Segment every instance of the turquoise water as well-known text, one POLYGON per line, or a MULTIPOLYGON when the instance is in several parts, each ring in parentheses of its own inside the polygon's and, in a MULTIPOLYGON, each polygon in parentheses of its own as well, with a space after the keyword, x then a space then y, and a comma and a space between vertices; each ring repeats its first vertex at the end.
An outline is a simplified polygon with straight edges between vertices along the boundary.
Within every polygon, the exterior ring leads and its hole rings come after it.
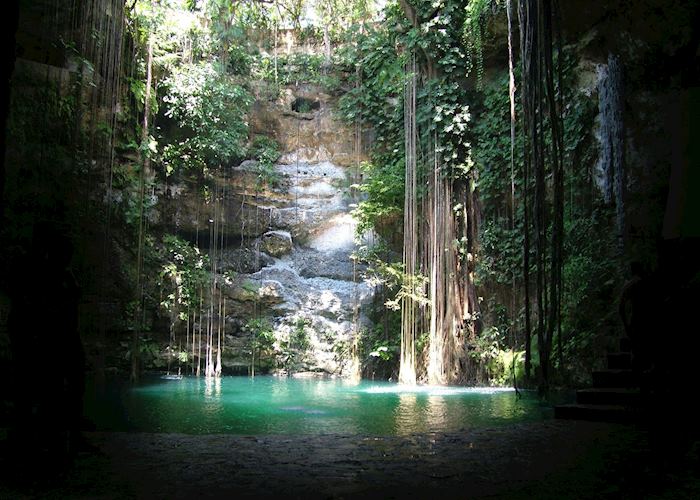
POLYGON ((199 434, 220 433, 257 435, 264 434, 353 434, 398 435, 436 431, 448 431, 547 419, 549 414, 534 395, 527 393, 519 400, 511 389, 420 386, 408 387, 390 383, 365 381, 355 384, 340 380, 315 380, 260 376, 253 379, 246 377, 226 377, 210 380, 188 377, 179 380, 151 379, 136 387, 115 388, 100 397, 88 396, 86 403, 86 415, 96 423, 98 429, 199 434))

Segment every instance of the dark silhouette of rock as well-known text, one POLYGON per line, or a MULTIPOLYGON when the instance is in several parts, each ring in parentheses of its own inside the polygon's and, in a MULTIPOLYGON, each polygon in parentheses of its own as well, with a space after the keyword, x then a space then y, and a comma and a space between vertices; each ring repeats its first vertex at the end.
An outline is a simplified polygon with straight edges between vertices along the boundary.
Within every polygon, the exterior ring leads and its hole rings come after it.
POLYGON ((73 246, 69 238, 50 223, 40 222, 34 225, 31 247, 15 268, 12 284, 12 302, 8 325, 13 363, 14 385, 14 412, 10 434, 11 443, 19 466, 34 464, 48 472, 61 471, 79 446, 85 375, 85 358, 78 330, 78 303, 80 291, 69 265, 73 254, 73 246))

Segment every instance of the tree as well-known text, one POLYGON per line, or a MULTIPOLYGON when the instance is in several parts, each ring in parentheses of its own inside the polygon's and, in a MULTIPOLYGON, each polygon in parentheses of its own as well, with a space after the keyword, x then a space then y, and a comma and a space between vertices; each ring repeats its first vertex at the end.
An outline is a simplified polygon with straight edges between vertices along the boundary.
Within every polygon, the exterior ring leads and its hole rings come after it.
POLYGON ((243 329, 250 335, 250 352, 251 358, 250 371, 251 377, 255 377, 256 355, 257 357, 257 364, 260 365, 263 361, 272 352, 275 339, 274 331, 269 321, 264 318, 255 318, 248 321, 243 329))
POLYGON ((166 106, 165 116, 173 120, 178 128, 171 132, 170 142, 163 147, 162 160, 168 174, 180 170, 188 170, 203 171, 208 168, 215 168, 244 157, 248 131, 244 117, 248 107, 252 101, 250 94, 241 86, 233 83, 227 76, 217 72, 212 63, 199 63, 185 64, 173 70, 163 83, 166 89, 163 100, 166 106))
MULTIPOLYGON (((414 6, 403 0, 399 3, 412 27, 407 33, 406 44, 421 54, 418 74, 424 82, 422 94, 425 118, 417 123, 422 150, 423 178, 421 182, 429 187, 422 197, 419 220, 423 221, 419 229, 423 245, 419 250, 422 273, 427 276, 430 284, 428 294, 430 307, 428 311, 429 345, 427 376, 429 383, 459 382, 463 375, 460 368, 466 356, 465 337, 473 336, 478 309, 469 268, 478 224, 473 185, 471 152, 467 134, 470 117, 463 90, 451 76, 466 70, 461 44, 461 32, 454 27, 461 26, 464 13, 459 4, 451 2, 414 6)), ((404 211, 405 221, 414 216, 404 211)), ((407 146, 407 159, 411 154, 407 146)))
POLYGON ((363 188, 369 195, 356 210, 362 226, 372 224, 382 235, 383 219, 399 213, 395 176, 404 170, 403 215, 404 220, 402 273, 397 298, 402 302, 402 361, 400 379, 411 382, 413 370, 425 372, 416 375, 435 383, 456 382, 464 378, 469 359, 466 355, 466 344, 477 332, 478 306, 473 280, 473 261, 479 217, 469 139, 470 114, 462 81, 457 76, 467 72, 461 37, 462 7, 456 2, 414 6, 403 1, 387 10, 386 30, 369 31, 367 37, 359 37, 358 44, 362 57, 361 85, 346 96, 348 118, 364 120, 379 132, 372 151, 373 161, 363 188), (428 334, 427 351, 428 367, 415 366, 413 349, 424 332, 428 334), (396 80, 403 84, 403 95, 391 84, 396 80), (403 102, 403 109, 389 105, 393 101, 403 102))

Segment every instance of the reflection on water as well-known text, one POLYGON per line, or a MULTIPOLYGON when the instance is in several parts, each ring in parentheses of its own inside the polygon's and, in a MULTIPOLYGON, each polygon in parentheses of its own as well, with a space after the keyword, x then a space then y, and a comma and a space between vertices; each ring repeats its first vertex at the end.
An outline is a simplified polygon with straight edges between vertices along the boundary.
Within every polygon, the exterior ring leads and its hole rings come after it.
POLYGON ((405 435, 413 433, 420 432, 423 423, 417 419, 422 415, 417 411, 417 398, 415 394, 409 393, 399 393, 398 405, 394 411, 395 419, 395 427, 397 435, 405 435))
POLYGON ((221 395, 221 378, 205 378, 205 389, 204 394, 206 400, 219 400, 221 395))
POLYGON ((517 398, 499 398, 493 400, 491 403, 491 413, 497 418, 507 418, 518 415, 523 407, 518 405, 518 401, 517 398))
POLYGON ((221 398, 221 378, 205 378, 204 395, 204 401, 203 412, 210 418, 212 422, 218 422, 217 426, 222 426, 223 424, 225 408, 221 398))
POLYGON ((284 399, 288 396, 291 384, 283 384, 272 384, 271 393, 272 398, 276 400, 284 399))
POLYGON ((448 399, 443 397, 435 396, 429 396, 426 414, 427 414, 428 424, 431 428, 444 429, 447 425, 448 412, 447 403, 448 399))
POLYGON ((421 386, 409 387, 395 384, 362 381, 358 384, 337 380, 310 380, 261 376, 252 379, 243 377, 225 377, 221 379, 185 378, 178 380, 151 380, 137 387, 117 388, 100 397, 94 396, 86 399, 86 412, 101 430, 134 430, 156 432, 264 434, 307 434, 330 433, 347 434, 402 435, 432 431, 454 431, 467 428, 499 425, 545 418, 536 397, 527 395, 519 400, 512 390, 505 389, 421 386))
POLYGON ((486 387, 466 387, 444 386, 418 385, 414 386, 397 384, 385 384, 387 385, 371 386, 360 389, 363 392, 374 394, 401 394, 405 393, 422 394, 441 396, 446 396, 464 394, 492 394, 510 392, 514 392, 514 389, 510 388, 486 387))

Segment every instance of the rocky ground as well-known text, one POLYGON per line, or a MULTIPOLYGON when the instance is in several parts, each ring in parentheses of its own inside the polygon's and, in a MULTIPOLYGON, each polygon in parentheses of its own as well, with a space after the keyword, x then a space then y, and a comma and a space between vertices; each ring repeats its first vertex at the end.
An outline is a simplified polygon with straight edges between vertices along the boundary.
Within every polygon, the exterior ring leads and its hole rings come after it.
POLYGON ((146 498, 151 499, 268 497, 301 498, 429 498, 435 496, 456 498, 700 498, 698 444, 671 469, 656 468, 647 443, 647 434, 639 428, 614 424, 567 421, 548 421, 497 428, 470 430, 457 433, 436 433, 407 436, 262 436, 101 433, 88 433, 87 440, 97 451, 79 454, 72 468, 61 477, 40 482, 34 474, 32 483, 19 484, 9 461, 3 464, 0 498, 146 498))

